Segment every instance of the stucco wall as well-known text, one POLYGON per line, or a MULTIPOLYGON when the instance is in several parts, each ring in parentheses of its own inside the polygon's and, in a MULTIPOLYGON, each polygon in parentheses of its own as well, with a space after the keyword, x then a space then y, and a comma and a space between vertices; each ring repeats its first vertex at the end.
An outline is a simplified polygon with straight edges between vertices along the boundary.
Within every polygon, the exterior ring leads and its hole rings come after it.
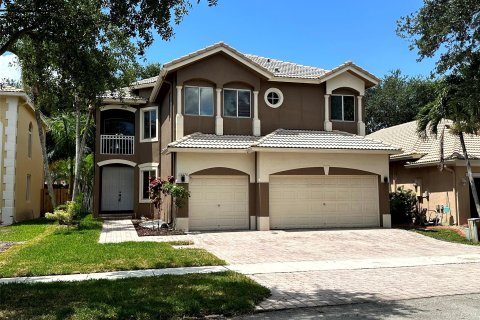
POLYGON ((29 107, 24 105, 18 108, 17 137, 16 168, 15 185, 15 220, 20 221, 40 217, 41 195, 41 191, 43 187, 43 173, 42 156, 40 144, 40 140, 38 134, 38 127, 33 112, 29 107), (28 129, 31 122, 32 126, 32 157, 28 158, 28 129), (31 175, 30 201, 26 201, 27 175, 31 175))

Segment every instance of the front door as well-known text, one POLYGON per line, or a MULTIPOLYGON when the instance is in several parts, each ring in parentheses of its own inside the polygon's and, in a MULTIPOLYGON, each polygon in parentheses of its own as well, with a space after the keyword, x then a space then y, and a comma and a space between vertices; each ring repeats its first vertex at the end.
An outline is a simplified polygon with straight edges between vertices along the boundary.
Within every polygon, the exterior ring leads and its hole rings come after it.
MULTIPOLYGON (((471 218, 479 218, 476 208, 471 191, 471 187, 470 190, 470 204, 471 218)), ((479 195, 480 198, 480 178, 474 178, 475 185, 477 190, 477 194, 479 195)))
POLYGON ((124 211, 133 211, 133 200, 134 168, 130 167, 111 166, 107 166, 102 168, 102 188, 101 211, 121 212, 124 211))

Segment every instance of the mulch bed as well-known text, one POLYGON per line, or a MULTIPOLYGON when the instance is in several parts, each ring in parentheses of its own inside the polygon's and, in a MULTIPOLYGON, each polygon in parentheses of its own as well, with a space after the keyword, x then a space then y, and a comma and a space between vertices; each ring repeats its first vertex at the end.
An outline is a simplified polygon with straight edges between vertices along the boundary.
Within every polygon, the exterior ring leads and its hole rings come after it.
POLYGON ((465 232, 464 230, 465 226, 427 226, 421 227, 423 226, 407 225, 395 225, 392 227, 397 228, 409 230, 413 229, 424 230, 430 230, 441 229, 450 230, 455 232, 459 235, 463 237, 465 237, 465 232))
POLYGON ((164 236, 181 235, 185 235, 185 233, 181 230, 177 230, 164 228, 160 228, 160 230, 155 229, 155 230, 148 228, 141 227, 138 222, 133 222, 135 228, 137 232, 138 236, 142 237, 145 236, 164 236))

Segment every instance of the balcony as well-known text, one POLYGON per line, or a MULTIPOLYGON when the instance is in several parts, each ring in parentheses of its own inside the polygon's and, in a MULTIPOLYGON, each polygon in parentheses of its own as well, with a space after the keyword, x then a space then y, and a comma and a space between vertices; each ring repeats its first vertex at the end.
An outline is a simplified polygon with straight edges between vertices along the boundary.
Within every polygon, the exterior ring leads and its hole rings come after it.
POLYGON ((101 135, 100 154, 111 155, 133 155, 134 153, 135 136, 126 135, 118 134, 113 135, 101 135))

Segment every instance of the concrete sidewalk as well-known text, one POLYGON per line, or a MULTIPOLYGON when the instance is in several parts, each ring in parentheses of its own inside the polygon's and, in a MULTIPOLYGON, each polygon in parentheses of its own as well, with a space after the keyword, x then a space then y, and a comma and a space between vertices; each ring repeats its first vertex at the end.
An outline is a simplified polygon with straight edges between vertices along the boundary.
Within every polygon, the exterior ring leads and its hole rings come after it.
POLYGON ((138 270, 121 271, 81 274, 30 277, 0 278, 0 284, 13 283, 51 282, 56 281, 82 281, 96 279, 108 279, 110 280, 135 277, 143 277, 167 275, 178 275, 196 273, 206 273, 232 271, 238 272, 246 275, 279 274, 286 274, 325 271, 357 270, 366 269, 379 269, 413 267, 444 265, 461 264, 480 264, 480 254, 465 254, 456 256, 416 257, 380 259, 363 259, 320 261, 306 261, 261 263, 253 264, 237 264, 222 266, 188 267, 138 270))

